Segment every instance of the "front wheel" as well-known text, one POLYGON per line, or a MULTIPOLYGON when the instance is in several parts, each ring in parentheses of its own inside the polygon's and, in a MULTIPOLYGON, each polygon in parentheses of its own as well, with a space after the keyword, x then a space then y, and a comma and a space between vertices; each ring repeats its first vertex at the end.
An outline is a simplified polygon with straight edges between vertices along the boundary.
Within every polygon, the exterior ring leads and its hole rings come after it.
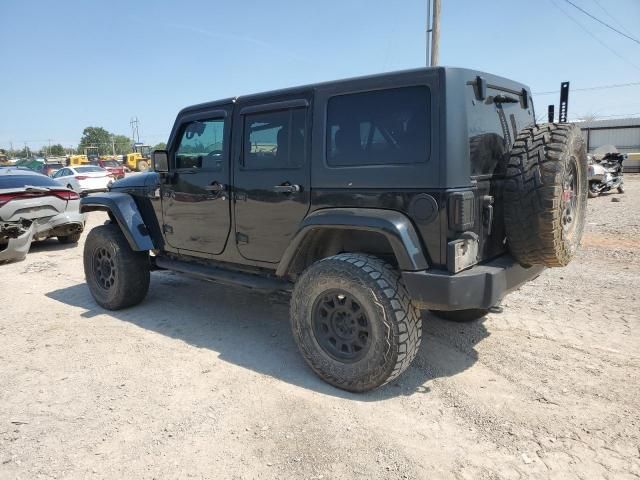
POLYGON ((591 198, 595 198, 599 196, 601 192, 598 188, 596 184, 596 182, 592 182, 590 183, 589 184, 588 193, 588 197, 591 198))
POLYGON ((141 252, 133 251, 117 225, 113 224, 108 224, 93 228, 89 233, 85 242, 84 255, 84 268, 86 280, 90 291, 98 304, 104 308, 111 310, 117 310, 138 304, 143 300, 149 290, 150 274, 148 252, 141 252))
POLYGON ((623 185, 619 185, 617 189, 618 193, 623 194, 625 190, 624 191, 624 187, 623 185))
POLYGON ((364 392, 378 387, 396 378, 410 365, 418 350, 421 340, 421 319, 418 311, 413 305, 397 271, 378 258, 361 254, 344 253, 318 261, 306 270, 296 283, 291 301, 291 319, 293 335, 306 362, 323 380, 339 388, 354 392, 364 392))

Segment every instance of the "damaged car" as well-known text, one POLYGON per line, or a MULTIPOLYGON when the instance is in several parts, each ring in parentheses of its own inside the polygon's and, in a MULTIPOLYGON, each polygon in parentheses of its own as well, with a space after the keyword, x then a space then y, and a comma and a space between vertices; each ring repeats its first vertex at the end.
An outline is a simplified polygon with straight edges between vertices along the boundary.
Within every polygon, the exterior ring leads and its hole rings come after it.
POLYGON ((79 212, 79 193, 61 186, 51 178, 27 169, 10 167, 0 169, 0 262, 22 260, 29 249, 32 240, 42 240, 57 236, 58 242, 66 244, 77 243, 85 226, 85 215, 79 212))

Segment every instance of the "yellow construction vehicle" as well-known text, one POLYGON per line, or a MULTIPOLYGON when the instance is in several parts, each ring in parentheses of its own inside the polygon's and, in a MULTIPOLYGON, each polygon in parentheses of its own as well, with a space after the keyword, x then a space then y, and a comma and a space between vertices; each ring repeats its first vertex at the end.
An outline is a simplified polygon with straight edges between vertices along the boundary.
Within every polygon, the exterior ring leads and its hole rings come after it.
POLYGON ((124 155, 123 164, 131 170, 136 171, 147 171, 150 165, 151 146, 139 143, 135 143, 132 148, 134 152, 124 155))
POLYGON ((68 166, 73 166, 86 165, 90 164, 89 160, 87 156, 88 155, 81 154, 77 154, 79 155, 70 155, 69 157, 68 166))
POLYGON ((85 150, 85 155, 87 158, 89 163, 96 163, 99 159, 99 148, 97 147, 86 147, 85 150))

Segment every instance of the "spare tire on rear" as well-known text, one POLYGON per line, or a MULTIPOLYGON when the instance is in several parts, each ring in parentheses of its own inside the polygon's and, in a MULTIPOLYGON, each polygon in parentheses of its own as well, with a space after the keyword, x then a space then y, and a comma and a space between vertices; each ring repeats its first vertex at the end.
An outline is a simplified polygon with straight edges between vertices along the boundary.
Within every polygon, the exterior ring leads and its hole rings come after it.
POLYGON ((524 129, 518 136, 511 150, 504 187, 504 217, 507 240, 511 254, 524 266, 539 265, 550 267, 565 266, 572 260, 581 239, 585 221, 587 194, 587 161, 585 144, 579 128, 572 124, 554 124, 537 125, 524 129))

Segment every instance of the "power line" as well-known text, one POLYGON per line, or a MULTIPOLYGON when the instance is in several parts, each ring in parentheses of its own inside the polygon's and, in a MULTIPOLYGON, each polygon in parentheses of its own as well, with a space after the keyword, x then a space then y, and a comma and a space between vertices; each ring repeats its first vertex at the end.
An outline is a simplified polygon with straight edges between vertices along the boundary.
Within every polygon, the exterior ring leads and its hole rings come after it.
POLYGON ((610 14, 608 10, 603 7, 601 3, 597 0, 593 0, 604 13, 610 18, 625 32, 630 35, 632 35, 632 33, 618 20, 610 14))
MULTIPOLYGON (((634 86, 640 86, 640 82, 629 82, 631 83, 606 85, 590 87, 578 88, 572 89, 571 92, 582 91, 587 91, 608 89, 615 88, 634 86)), ((558 89, 553 91, 537 92, 533 92, 534 95, 544 95, 560 93, 558 89)))
POLYGON ((596 17, 582 8, 577 5, 570 0, 564 0, 568 3, 586 15, 617 33, 631 40, 640 45, 640 40, 637 39, 628 35, 596 17))
POLYGON ((581 29, 608 50, 616 56, 625 62, 637 69, 640 70, 640 66, 637 65, 627 59, 621 55, 612 48, 595 36, 590 30, 585 27, 568 13, 561 8, 554 0, 550 0, 551 3, 573 22, 581 29))

